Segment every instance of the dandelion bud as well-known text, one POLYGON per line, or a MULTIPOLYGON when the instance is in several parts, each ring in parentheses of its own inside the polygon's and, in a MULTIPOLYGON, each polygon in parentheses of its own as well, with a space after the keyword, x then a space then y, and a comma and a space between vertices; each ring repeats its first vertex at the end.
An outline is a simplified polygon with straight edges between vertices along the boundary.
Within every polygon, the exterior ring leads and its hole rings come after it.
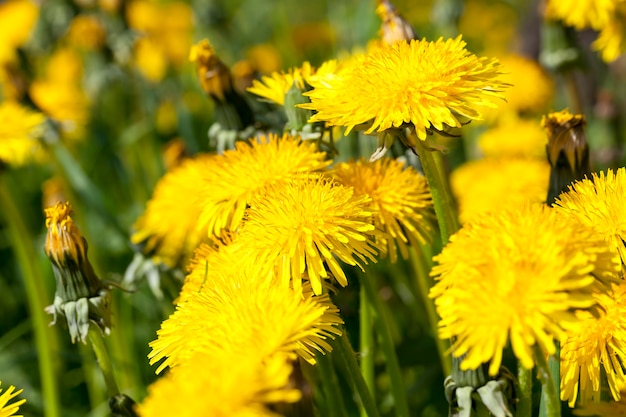
POLYGON ((242 96, 235 91, 231 73, 229 69, 219 58, 215 53, 214 49, 208 40, 204 39, 192 47, 190 53, 190 61, 196 63, 198 77, 202 90, 212 98, 216 105, 216 117, 223 128, 230 130, 241 130, 253 123, 253 114, 248 104, 242 96))
POLYGON ((551 165, 550 182, 547 202, 551 205, 561 192, 565 191, 572 182, 583 179, 586 174, 590 173, 589 150, 584 129, 586 122, 584 116, 579 114, 570 114, 567 110, 549 114, 542 118, 542 125, 548 136, 548 144, 546 148, 548 161, 551 165))
POLYGON ((87 243, 70 216, 72 212, 70 204, 66 202, 45 209, 47 233, 44 250, 51 262, 56 280, 56 290, 54 304, 47 307, 46 311, 54 316, 52 324, 56 323, 57 314, 65 317, 73 344, 76 339, 85 342, 91 320, 103 331, 108 334, 110 330, 110 297, 108 289, 96 275, 88 259, 87 252, 87 243))
POLYGON ((417 35, 410 24, 399 14, 393 4, 388 0, 379 0, 376 12, 382 19, 381 33, 382 39, 385 43, 391 44, 397 41, 409 41, 413 39, 417 39, 417 35))

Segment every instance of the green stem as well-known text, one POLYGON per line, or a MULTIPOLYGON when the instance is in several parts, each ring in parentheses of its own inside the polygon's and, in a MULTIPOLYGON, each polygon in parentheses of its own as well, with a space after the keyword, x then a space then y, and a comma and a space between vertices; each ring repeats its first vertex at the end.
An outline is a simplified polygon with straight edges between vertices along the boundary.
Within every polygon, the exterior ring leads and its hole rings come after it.
POLYGON ((391 325, 384 305, 374 284, 372 274, 359 274, 362 288, 364 288, 372 306, 374 311, 375 319, 380 338, 380 345, 386 360, 387 371, 390 379, 391 393, 394 399, 395 410, 397 417, 409 417, 409 411, 405 386, 399 364, 391 332, 391 325))
POLYGON ((542 384, 542 390, 539 417, 561 417, 561 405, 559 393, 560 389, 559 384, 560 375, 554 373, 554 360, 558 361, 559 355, 550 357, 550 364, 540 349, 535 346, 535 357, 537 364, 537 371, 542 384))
POLYGON ((375 401, 357 362, 355 353, 349 341, 346 333, 345 328, 336 346, 340 352, 343 362, 347 369, 348 373, 361 400, 362 408, 361 415, 366 415, 370 417, 379 417, 379 415, 375 401))
POLYGON ((445 340, 438 337, 437 331, 439 319, 435 307, 434 300, 428 297, 429 292, 432 285, 432 281, 427 272, 426 260, 421 252, 415 247, 410 247, 409 252, 410 260, 414 275, 416 276, 417 282, 422 298, 431 328, 433 336, 435 339, 442 368, 444 375, 450 375, 452 371, 452 362, 448 350, 450 346, 449 340, 445 340))
POLYGON ((425 176, 428 182, 440 231, 442 242, 445 246, 451 235, 455 233, 459 228, 459 224, 455 208, 455 202, 451 192, 446 172, 442 155, 436 151, 432 151, 427 148, 424 142, 411 133, 413 137, 412 143, 415 143, 415 149, 418 155, 425 176))
POLYGON ((360 288, 360 326, 359 331, 360 339, 360 364, 362 375, 370 392, 374 392, 375 371, 374 354, 373 319, 371 304, 364 288, 360 288))
POLYGON ((111 361, 106 348, 103 337, 99 330, 90 325, 88 337, 94 351, 98 363, 103 374, 108 396, 112 397, 119 393, 119 389, 116 382, 111 361))
POLYGON ((6 223, 18 263, 22 272, 28 303, 29 313, 33 323, 34 336, 38 357, 38 365, 40 374, 45 417, 60 417, 60 411, 59 390, 55 376, 57 367, 54 358, 58 358, 58 342, 56 332, 48 325, 49 319, 44 310, 46 306, 46 292, 43 279, 43 273, 39 268, 32 238, 22 218, 21 213, 11 196, 5 179, 0 172, 0 206, 4 212, 6 223))
POLYGON ((331 416, 347 417, 347 413, 341 392, 338 388, 339 386, 339 382, 331 359, 329 355, 318 354, 316 359, 318 371, 322 380, 322 387, 327 404, 331 416))
POLYGON ((518 375, 519 393, 518 395, 519 401, 516 412, 516 417, 531 417, 532 413, 532 386, 533 380, 532 369, 527 369, 518 362, 518 375))

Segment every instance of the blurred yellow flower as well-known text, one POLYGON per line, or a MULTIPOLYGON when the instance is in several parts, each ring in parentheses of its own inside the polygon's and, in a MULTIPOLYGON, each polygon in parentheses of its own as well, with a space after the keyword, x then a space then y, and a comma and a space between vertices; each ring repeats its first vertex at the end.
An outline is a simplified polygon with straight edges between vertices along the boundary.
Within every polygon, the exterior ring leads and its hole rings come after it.
POLYGON ((568 331, 567 339, 562 342, 560 354, 561 392, 561 399, 568 402, 571 408, 578 402, 584 404, 590 401, 594 398, 599 399, 602 385, 601 374, 606 378, 613 399, 617 401, 621 398, 620 389, 626 388, 626 377, 622 365, 626 360, 626 284, 614 285, 610 291, 593 293, 598 306, 595 313, 587 311, 576 311, 578 321, 572 330, 568 331))
MULTIPOLYGON (((19 406, 25 403, 27 399, 22 399, 12 403, 8 404, 15 397, 23 392, 23 389, 15 391, 15 386, 10 386, 3 394, 0 388, 0 417, 11 417, 9 416, 22 417, 14 414, 19 411, 19 406)), ((1 380, 0 383, 1 386, 1 380)))
POLYGON ((0 102, 0 161, 8 164, 17 166, 26 164, 27 162, 41 160, 44 155, 44 151, 38 139, 43 131, 44 115, 24 107, 17 103, 12 101, 0 102))
POLYGON ((489 158, 467 162, 459 167, 451 173, 450 182, 451 188, 458 204, 460 222, 464 223, 484 213, 497 212, 509 207, 519 207, 527 203, 538 203, 545 202, 548 190, 550 171, 550 166, 546 160, 502 157, 504 158, 489 158))
POLYGON ((347 278, 338 261, 362 268, 362 264, 371 261, 375 262, 378 244, 373 241, 377 233, 373 224, 374 211, 370 207, 369 196, 357 195, 351 187, 346 187, 320 175, 309 174, 294 178, 288 181, 269 184, 251 199, 245 223, 238 237, 242 245, 247 245, 260 261, 275 265, 281 285, 298 289, 302 284, 302 279, 308 279, 315 294, 323 294, 323 279, 333 277, 342 287, 347 285, 347 278))
POLYGON ((130 239, 135 245, 139 245, 143 253, 153 258, 156 263, 162 263, 170 267, 184 266, 200 243, 207 238, 206 230, 197 229, 197 221, 203 207, 198 191, 212 177, 212 169, 216 155, 199 154, 192 158, 186 160, 163 177, 156 186, 151 199, 147 204, 145 211, 133 226, 134 232, 130 239))
POLYGON ((396 244, 405 260, 409 256, 407 244, 419 248, 418 244, 431 241, 434 221, 435 221, 432 199, 425 177, 411 167, 407 167, 400 161, 389 158, 382 158, 374 162, 369 162, 362 160, 339 163, 333 169, 333 175, 339 183, 354 188, 355 196, 368 195, 371 199, 370 206, 375 211, 374 226, 386 233, 377 237, 377 247, 386 247, 386 252, 390 257, 391 261, 395 262, 397 258, 396 244))
POLYGON ((592 229, 566 221, 553 210, 543 205, 538 204, 477 216, 452 237, 441 253, 433 259, 438 263, 431 272, 437 281, 430 293, 435 302, 440 317, 439 338, 453 338, 453 356, 462 358, 461 369, 474 369, 490 361, 489 374, 496 375, 499 371, 504 348, 509 340, 514 353, 524 368, 530 369, 534 366, 533 349, 535 345, 545 356, 556 353, 555 340, 563 340, 566 336, 566 326, 578 320, 573 310, 590 308, 596 303, 591 290, 615 281, 621 268, 618 257, 595 236, 592 229))
POLYGON ((0 64, 16 59, 15 50, 26 43, 29 39, 32 30, 38 18, 39 12, 39 6, 34 1, 26 0, 9 0, 0 3, 0 64))
POLYGON ((167 62, 162 50, 157 43, 148 38, 139 38, 134 45, 134 64, 141 74, 150 81, 154 82, 158 82, 165 76, 167 69, 167 62))
POLYGON ((516 31, 518 27, 519 13, 513 4, 506 2, 483 0, 468 0, 464 2, 463 12, 460 17, 459 22, 459 31, 468 41, 475 51, 490 55, 500 55, 510 50, 515 40, 516 31))
POLYGON ((544 130, 538 120, 532 119, 523 119, 514 117, 486 130, 478 139, 478 145, 484 156, 489 157, 516 157, 539 158, 545 159, 546 155, 546 147, 548 139, 544 130))
POLYGON ((479 58, 466 50, 464 42, 459 35, 456 39, 438 40, 433 42, 414 40, 410 42, 398 42, 391 45, 381 44, 355 59, 332 76, 322 78, 313 84, 314 89, 307 93, 312 102, 301 107, 317 111, 310 121, 325 121, 332 125, 347 126, 347 133, 357 126, 366 129, 366 134, 412 125, 422 141, 432 129, 442 130, 446 127, 461 127, 461 120, 481 118, 480 107, 495 107, 493 97, 501 96, 500 90, 506 86, 497 79, 500 74, 500 67, 496 59, 479 58))
POLYGON ((234 150, 227 150, 212 161, 210 181, 195 184, 196 192, 200 197, 203 212, 198 220, 198 227, 210 236, 221 237, 222 230, 237 231, 244 216, 244 211, 254 196, 268 184, 288 180, 297 174, 319 171, 329 165, 330 161, 325 161, 325 152, 319 152, 315 143, 303 141, 299 138, 286 134, 281 137, 273 134, 242 142, 236 142, 234 150))
POLYGON ((260 268, 241 271, 231 267, 230 271, 208 271, 205 284, 195 292, 190 292, 184 301, 177 304, 175 312, 161 324, 156 340, 150 343, 152 350, 148 355, 151 365, 163 360, 155 372, 160 373, 163 369, 187 363, 195 353, 199 352, 211 356, 218 356, 226 352, 242 357, 251 356, 262 358, 281 353, 295 352, 310 363, 315 363, 315 352, 326 352, 333 350, 326 340, 342 333, 337 326, 343 323, 328 295, 313 296, 310 286, 305 286, 302 292, 279 284, 273 274, 267 274, 260 268))
POLYGON ((251 47, 246 51, 246 56, 252 67, 257 72, 261 74, 269 74, 279 70, 282 66, 282 61, 280 53, 276 46, 271 43, 265 43, 263 44, 258 44, 251 47))
POLYGON ((253 354, 241 355, 227 351, 223 351, 212 355, 197 353, 186 363, 173 369, 164 376, 148 387, 148 396, 135 408, 140 417, 155 417, 166 416, 189 417, 207 416, 218 417, 277 417, 276 413, 270 410, 271 403, 290 403, 298 401, 301 396, 300 391, 291 387, 292 362, 289 356, 282 354, 264 357, 253 354))
POLYGON ((621 13, 617 13, 614 18, 610 20, 607 24, 603 26, 596 41, 592 44, 593 48, 601 53, 602 59, 606 62, 614 62, 626 49, 625 35, 626 31, 626 4, 622 3, 619 7, 621 13))
POLYGON ((595 402, 586 404, 582 404, 574 410, 574 415, 578 416, 593 417, 626 417, 626 402, 624 399, 626 396, 622 396, 622 400, 615 402, 614 401, 608 402, 595 402))
POLYGON ((606 172, 592 173, 591 179, 586 178, 571 185, 568 191, 560 194, 554 204, 555 210, 574 221, 594 229, 596 234, 610 245, 620 255, 622 262, 626 263, 626 211, 626 168, 621 167, 616 172, 610 169, 606 172))
POLYGON ((71 23, 67 33, 67 37, 70 44, 79 48, 90 50, 100 48, 104 43, 106 39, 106 32, 104 27, 96 15, 86 15, 82 14, 76 16, 71 23))

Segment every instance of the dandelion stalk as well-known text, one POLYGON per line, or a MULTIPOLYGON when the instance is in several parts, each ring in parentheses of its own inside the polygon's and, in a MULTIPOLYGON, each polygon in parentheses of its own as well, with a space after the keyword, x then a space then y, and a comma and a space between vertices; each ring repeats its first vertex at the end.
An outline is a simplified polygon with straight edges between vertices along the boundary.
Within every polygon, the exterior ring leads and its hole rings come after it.
POLYGON ((426 264, 426 260, 422 254, 415 248, 411 247, 409 251, 410 261, 420 292, 437 347, 442 369, 445 375, 450 375, 452 371, 452 367, 451 360, 447 352, 449 348, 449 341, 439 338, 437 334, 438 322, 438 317, 434 303, 432 299, 428 297, 429 291, 432 284, 432 281, 428 275, 426 264))
POLYGON ((38 268, 37 257, 33 247, 33 240, 21 216, 21 211, 16 207, 15 202, 11 196, 5 179, 0 172, 0 205, 3 209, 8 230, 24 280, 30 314, 33 324, 36 348, 38 355, 38 364, 41 381, 43 400, 45 407, 44 412, 46 417, 60 417, 60 410, 59 391, 55 374, 54 356, 58 346, 56 334, 48 325, 48 318, 44 311, 46 305, 45 296, 46 292, 41 270, 38 268))
POLYGON ((547 360, 544 353, 536 347, 535 350, 535 356, 537 364, 538 375, 542 383, 542 391, 540 404, 539 417, 561 417, 561 406, 558 385, 558 379, 555 379, 558 374, 558 368, 556 369, 557 373, 555 374, 554 360, 558 360, 558 355, 551 357, 551 361, 547 360))
POLYGON ((374 280, 372 274, 367 273, 365 274, 359 274, 362 286, 366 292, 374 311, 375 321, 380 337, 380 345, 384 354, 391 387, 391 393, 394 399, 395 412, 398 417, 409 417, 409 412, 405 386, 399 364, 391 332, 391 326, 385 308, 379 294, 374 285, 374 280))
POLYGON ((91 325, 88 332, 88 338, 94 351, 99 366, 102 371, 107 391, 108 396, 112 397, 119 393, 119 389, 116 382, 111 361, 100 330, 94 328, 91 325))
POLYGON ((336 388, 340 385, 335 371, 332 364, 332 358, 328 355, 318 354, 316 360, 316 364, 320 374, 324 396, 329 405, 329 410, 331 410, 332 416, 342 417, 346 417, 348 416, 344 401, 340 391, 336 388))
POLYGON ((374 399, 370 390, 368 387, 357 362, 356 357, 345 330, 344 330, 335 347, 340 351, 343 361, 348 371, 348 373, 361 400, 362 407, 362 411, 361 415, 366 415, 370 417, 380 417, 374 399))
POLYGON ((427 148, 424 141, 420 140, 415 133, 414 129, 410 129, 410 135, 412 136, 411 141, 415 146, 415 150, 419 157, 423 172, 427 179, 430 189, 440 231, 442 242, 445 246, 451 235, 459 229, 459 225, 453 198, 447 177, 445 174, 444 160, 440 154, 427 148))
POLYGON ((533 380, 532 369, 527 369, 518 362, 518 365, 519 403, 517 404, 516 417, 531 417, 532 413, 532 382, 533 380))
POLYGON ((370 302, 365 289, 361 287, 359 292, 360 296, 360 326, 359 330, 360 340, 360 366, 363 378, 370 392, 374 392, 374 382, 375 378, 374 371, 374 348, 373 323, 372 306, 370 302))

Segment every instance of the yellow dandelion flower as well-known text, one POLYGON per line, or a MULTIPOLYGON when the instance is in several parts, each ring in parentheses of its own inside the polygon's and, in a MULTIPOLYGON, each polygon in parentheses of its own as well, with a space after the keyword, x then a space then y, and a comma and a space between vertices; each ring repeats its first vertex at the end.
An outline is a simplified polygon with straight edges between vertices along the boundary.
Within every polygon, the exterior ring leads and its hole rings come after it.
POLYGON ((318 171, 326 167, 331 162, 325 160, 325 153, 317 151, 316 145, 312 142, 306 142, 297 137, 285 134, 281 137, 273 134, 243 142, 236 142, 234 150, 228 150, 214 159, 211 171, 211 180, 197 187, 203 209, 198 221, 199 227, 211 236, 219 237, 224 229, 235 232, 240 225, 246 208, 252 198, 267 184, 290 179, 295 174, 318 171))
POLYGON ((478 216, 452 237, 439 256, 435 257, 437 264, 431 272, 437 281, 430 294, 434 299, 440 316, 439 333, 440 338, 454 338, 453 355, 457 357, 463 356, 460 369, 474 369, 490 361, 489 372, 492 376, 499 372, 504 347, 509 340, 514 353, 525 368, 530 369, 534 366, 533 349, 535 344, 544 355, 556 353, 554 339, 561 340, 566 336, 565 326, 577 320, 573 310, 590 308, 596 302, 592 295, 592 290, 615 280, 620 268, 619 259, 594 235, 593 230, 566 221, 553 210, 543 205, 537 204, 519 209, 478 216))
POLYGON ((560 214, 595 230, 595 233, 611 246, 615 250, 619 252, 622 262, 626 263, 626 245, 624 241, 626 237, 626 169, 622 167, 615 171, 610 169, 606 172, 592 173, 591 179, 586 178, 573 184, 568 191, 560 194, 554 204, 555 208, 560 214))
POLYGON ((461 127, 460 118, 477 119, 481 117, 478 107, 495 107, 490 98, 501 95, 498 91, 506 86, 498 80, 500 68, 496 60, 477 57, 466 50, 464 42, 459 35, 456 39, 438 40, 433 42, 414 40, 410 42, 397 42, 391 45, 382 44, 357 58, 332 77, 326 77, 318 83, 313 83, 314 89, 307 93, 312 102, 301 107, 317 111, 310 121, 325 121, 332 125, 347 126, 347 133, 357 126, 364 125, 367 133, 400 127, 409 124, 414 126, 419 138, 423 140, 431 129, 443 130, 445 126, 461 127))
POLYGON ((26 43, 30 37, 33 28, 37 20, 39 13, 39 8, 36 2, 28 0, 8 0, 0 3, 0 63, 5 63, 16 59, 16 49, 26 43))
POLYGON ((284 105, 285 96, 294 84, 301 90, 304 90, 305 84, 309 78, 315 74, 315 69, 311 66, 309 62, 304 62, 301 67, 295 67, 286 72, 275 72, 268 76, 262 76, 260 80, 253 80, 252 85, 247 91, 278 104, 284 105))
POLYGON ((161 3, 160 15, 162 16, 158 24, 158 29, 154 35, 155 40, 160 44, 169 62, 176 67, 180 67, 188 62, 189 51, 192 45, 193 13, 191 7, 188 3, 180 1, 161 3))
POLYGON ((265 43, 253 46, 246 51, 247 60, 255 71, 262 74, 270 74, 280 70, 282 60, 281 57, 280 52, 274 44, 270 43, 265 43))
POLYGON ((260 357, 251 352, 247 355, 239 355, 224 351, 217 355, 197 354, 186 364, 177 367, 148 387, 148 397, 135 409, 140 417, 158 417, 163 415, 182 417, 210 416, 215 417, 277 417, 276 413, 272 412, 269 407, 273 403, 290 403, 298 401, 301 396, 300 392, 289 385, 292 367, 290 358, 285 355, 276 355, 269 357, 260 357))
POLYGON ((478 145, 483 154, 487 157, 517 157, 540 158, 545 159, 546 155, 547 136, 539 121, 532 119, 522 119, 516 117, 489 129, 482 134, 478 139, 478 145))
POLYGON ((138 38, 134 46, 133 60, 135 66, 142 75, 148 80, 154 82, 160 81, 165 76, 167 69, 167 60, 160 46, 148 37, 138 38))
POLYGON ((600 52, 603 60, 608 63, 615 61, 626 49, 625 35, 626 31, 626 4, 622 4, 620 7, 621 12, 615 15, 615 18, 611 19, 606 25, 602 27, 597 38, 592 45, 594 49, 600 52))
POLYGON ((517 158, 487 158, 465 163, 451 173, 450 184, 453 194, 457 200, 460 221, 464 223, 483 213, 499 211, 508 207, 519 207, 527 203, 538 203, 545 202, 548 190, 550 171, 550 166, 545 160, 517 158))
POLYGON ((397 260, 396 244, 405 260, 408 256, 407 244, 420 247, 416 244, 430 241, 433 228, 434 216, 432 198, 425 177, 411 167, 406 167, 400 161, 389 158, 383 158, 373 162, 368 162, 363 160, 346 162, 338 164, 333 168, 333 174, 339 183, 354 188, 355 195, 368 195, 371 199, 370 204, 375 213, 374 222, 375 227, 385 232, 390 237, 376 236, 383 241, 376 246, 385 247, 393 263, 397 260))
POLYGON ((580 30, 588 28, 600 29, 610 21, 615 12, 622 0, 547 0, 544 15, 547 19, 562 20, 568 25, 580 30))
POLYGON ((210 181, 215 155, 208 155, 202 154, 186 160, 165 175, 156 185, 152 198, 148 203, 144 212, 134 225, 134 232, 130 240, 135 244, 141 246, 142 252, 154 258, 156 262, 172 267, 184 265, 202 241, 207 238, 206 231, 197 229, 196 225, 198 217, 202 211, 202 203, 197 189, 210 181))
POLYGON ((623 400, 626 396, 622 396, 622 400, 615 402, 603 402, 584 404, 578 407, 574 411, 574 415, 578 416, 591 417, 595 416, 600 417, 626 417, 626 400, 623 400))
POLYGON ((141 33, 148 34, 154 33, 158 31, 161 23, 162 22, 158 3, 146 0, 136 0, 129 2, 126 8, 126 18, 130 27, 141 33))
POLYGON ((26 399, 22 399, 12 403, 8 404, 11 400, 23 392, 23 388, 14 392, 15 388, 14 386, 10 386, 3 394, 0 387, 0 417, 11 417, 9 416, 22 417, 14 414, 19 411, 19 407, 26 402, 26 399))
POLYGON ((576 311, 578 322, 574 328, 568 332, 567 338, 561 345, 560 359, 561 365, 561 399, 568 402, 570 407, 574 407, 577 401, 584 403, 588 402, 595 397, 600 399, 601 381, 601 370, 608 383, 611 394, 616 401, 621 399, 620 389, 626 388, 626 377, 622 365, 626 360, 626 284, 614 285, 610 291, 601 293, 595 293, 594 297, 598 306, 596 315, 586 311, 576 311))
POLYGON ((288 287, 292 283, 297 290, 301 285, 301 279, 305 272, 315 294, 321 294, 323 290, 322 279, 334 277, 340 285, 347 286, 347 279, 338 261, 362 268, 362 263, 374 261, 377 247, 373 240, 377 233, 372 222, 374 213, 370 206, 370 197, 356 195, 351 187, 345 187, 317 174, 293 179, 289 182, 270 184, 250 202, 246 222, 238 237, 243 245, 248 245, 259 260, 275 265, 281 284, 288 287))
POLYGON ((13 101, 0 102, 0 161, 9 164, 18 166, 26 163, 32 160, 38 160, 42 159, 44 150, 37 138, 42 134, 45 118, 42 114, 26 108, 13 101))
POLYGON ((86 49, 95 49, 99 48, 104 44, 106 37, 106 32, 104 26, 95 15, 77 15, 72 21, 68 30, 67 37, 69 42, 76 47, 86 49))
POLYGON ((253 354, 262 358, 281 352, 288 353, 295 352, 311 363, 315 363, 315 352, 331 351, 331 347, 326 340, 342 333, 337 327, 342 321, 338 315, 338 309, 331 303, 328 294, 314 297, 309 287, 300 292, 283 285, 278 285, 275 279, 262 271, 238 271, 234 268, 230 271, 208 271, 206 282, 197 292, 189 293, 185 301, 177 304, 176 311, 164 321, 157 332, 158 338, 149 344, 152 350, 148 356, 151 365, 164 359, 155 372, 187 362, 196 351, 214 356, 226 351, 244 356, 253 354))
POLYGON ((516 9, 514 4, 503 2, 493 2, 489 0, 467 0, 464 4, 463 12, 459 20, 459 30, 472 46, 474 50, 479 51, 484 54, 492 54, 499 55, 510 50, 516 37, 516 31, 518 27, 519 13, 516 9))

